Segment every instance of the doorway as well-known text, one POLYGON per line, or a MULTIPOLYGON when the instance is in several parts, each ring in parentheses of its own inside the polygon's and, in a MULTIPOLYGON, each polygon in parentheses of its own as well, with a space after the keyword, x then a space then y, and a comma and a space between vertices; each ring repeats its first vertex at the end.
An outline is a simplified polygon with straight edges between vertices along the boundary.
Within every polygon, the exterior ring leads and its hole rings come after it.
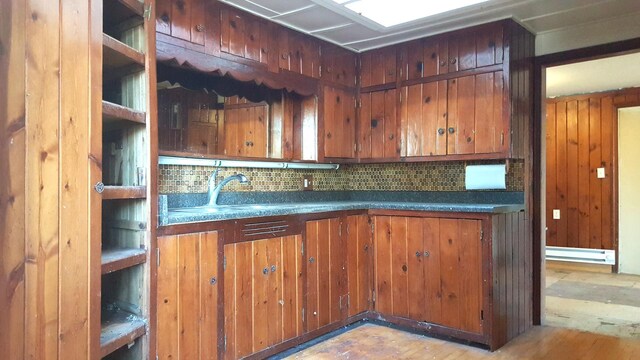
POLYGON ((618 233, 618 269, 620 273, 640 275, 640 221, 640 191, 638 187, 638 179, 640 179, 640 140, 640 107, 628 107, 618 109, 618 192, 619 196, 618 209, 619 218, 618 233))

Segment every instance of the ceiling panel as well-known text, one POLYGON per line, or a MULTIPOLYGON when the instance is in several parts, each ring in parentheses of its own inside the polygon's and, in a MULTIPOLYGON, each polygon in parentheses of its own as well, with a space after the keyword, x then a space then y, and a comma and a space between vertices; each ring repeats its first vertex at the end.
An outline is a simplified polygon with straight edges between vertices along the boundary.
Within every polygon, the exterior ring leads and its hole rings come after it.
POLYGON ((351 21, 337 14, 332 11, 320 6, 315 6, 287 15, 279 16, 276 20, 284 23, 295 28, 301 29, 309 32, 351 23, 351 21))
POLYGON ((629 2, 622 2, 616 6, 611 6, 611 2, 596 4, 579 8, 575 8, 569 11, 553 14, 528 21, 526 23, 539 32, 543 31, 556 30, 562 28, 571 27, 576 25, 599 20, 606 18, 618 17, 626 14, 640 11, 640 1, 635 3, 629 2))
MULTIPOLYGON (((280 14, 296 10, 314 4, 308 0, 249 0, 252 2, 260 5, 280 14)), ((236 3, 236 0, 223 0, 226 2, 232 3, 236 3)))
POLYGON ((270 18, 274 16, 279 15, 278 13, 264 7, 257 5, 251 1, 243 0, 235 0, 226 3, 239 8, 246 10, 255 14, 263 17, 270 18))
POLYGON ((312 34, 324 38, 329 38, 333 41, 342 44, 349 43, 363 39, 370 38, 380 35, 377 32, 365 26, 353 23, 347 26, 324 31, 312 34))

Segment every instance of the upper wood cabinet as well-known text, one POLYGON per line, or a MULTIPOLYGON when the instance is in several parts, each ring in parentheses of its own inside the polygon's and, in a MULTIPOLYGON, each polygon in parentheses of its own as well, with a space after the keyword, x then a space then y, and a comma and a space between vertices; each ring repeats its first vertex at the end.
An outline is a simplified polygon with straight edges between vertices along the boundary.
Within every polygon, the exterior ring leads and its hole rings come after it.
POLYGON ((205 32, 207 29, 207 25, 205 16, 206 14, 205 0, 158 0, 156 6, 156 31, 194 44, 201 45, 205 45, 205 32))
POLYGON ((279 47, 278 60, 278 65, 279 69, 288 71, 314 78, 320 78, 321 54, 321 46, 319 41, 309 36, 281 27, 278 31, 277 42, 279 47))
POLYGON ((504 55, 503 40, 503 23, 491 23, 491 24, 479 26, 450 33, 413 41, 400 46, 399 54, 401 66, 402 80, 410 80, 479 68, 502 63, 504 55))
POLYGON ((360 54, 360 83, 361 87, 365 87, 392 83, 396 82, 397 76, 396 47, 393 46, 383 48, 369 51, 360 54))
POLYGON ((331 82, 343 85, 349 87, 355 87, 357 70, 356 66, 357 60, 357 54, 348 50, 342 48, 328 43, 323 43, 322 48, 321 65, 322 63, 321 75, 321 79, 327 82, 331 82))
POLYGON ((398 100, 396 89, 387 90, 360 94, 360 106, 358 126, 357 150, 359 159, 398 159, 400 154, 398 130, 399 130, 396 111, 396 105, 398 100))
POLYGON ((505 100, 504 95, 504 79, 502 71, 481 74, 403 87, 400 117, 402 132, 402 157, 423 156, 504 153, 509 149, 509 121, 504 115, 505 100))
POLYGON ((355 158, 356 142, 356 110, 356 99, 354 94, 348 91, 328 86, 324 86, 323 94, 324 156, 326 158, 346 158, 350 159, 355 158))

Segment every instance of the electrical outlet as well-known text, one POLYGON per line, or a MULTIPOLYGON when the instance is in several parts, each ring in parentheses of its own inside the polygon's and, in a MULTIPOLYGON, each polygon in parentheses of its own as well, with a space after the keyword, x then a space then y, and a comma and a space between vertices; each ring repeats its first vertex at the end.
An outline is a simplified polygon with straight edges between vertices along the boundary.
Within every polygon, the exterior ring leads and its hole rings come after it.
POLYGON ((605 178, 605 168, 603 167, 599 167, 601 168, 597 168, 597 178, 601 179, 605 178))
POLYGON ((311 175, 304 175, 303 178, 303 191, 312 191, 313 189, 313 176, 311 175))
POLYGON ((559 220, 560 218, 560 210, 558 209, 553 209, 553 219, 555 220, 559 220))

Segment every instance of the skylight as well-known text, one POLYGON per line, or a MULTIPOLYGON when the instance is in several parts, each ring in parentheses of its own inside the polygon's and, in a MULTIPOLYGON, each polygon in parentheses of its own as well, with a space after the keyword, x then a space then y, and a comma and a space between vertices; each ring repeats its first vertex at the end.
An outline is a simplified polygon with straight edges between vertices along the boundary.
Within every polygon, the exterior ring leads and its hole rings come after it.
POLYGON ((486 2, 489 0, 443 0, 437 1, 415 0, 333 0, 333 1, 385 27, 390 27, 454 10, 480 3, 486 2))

